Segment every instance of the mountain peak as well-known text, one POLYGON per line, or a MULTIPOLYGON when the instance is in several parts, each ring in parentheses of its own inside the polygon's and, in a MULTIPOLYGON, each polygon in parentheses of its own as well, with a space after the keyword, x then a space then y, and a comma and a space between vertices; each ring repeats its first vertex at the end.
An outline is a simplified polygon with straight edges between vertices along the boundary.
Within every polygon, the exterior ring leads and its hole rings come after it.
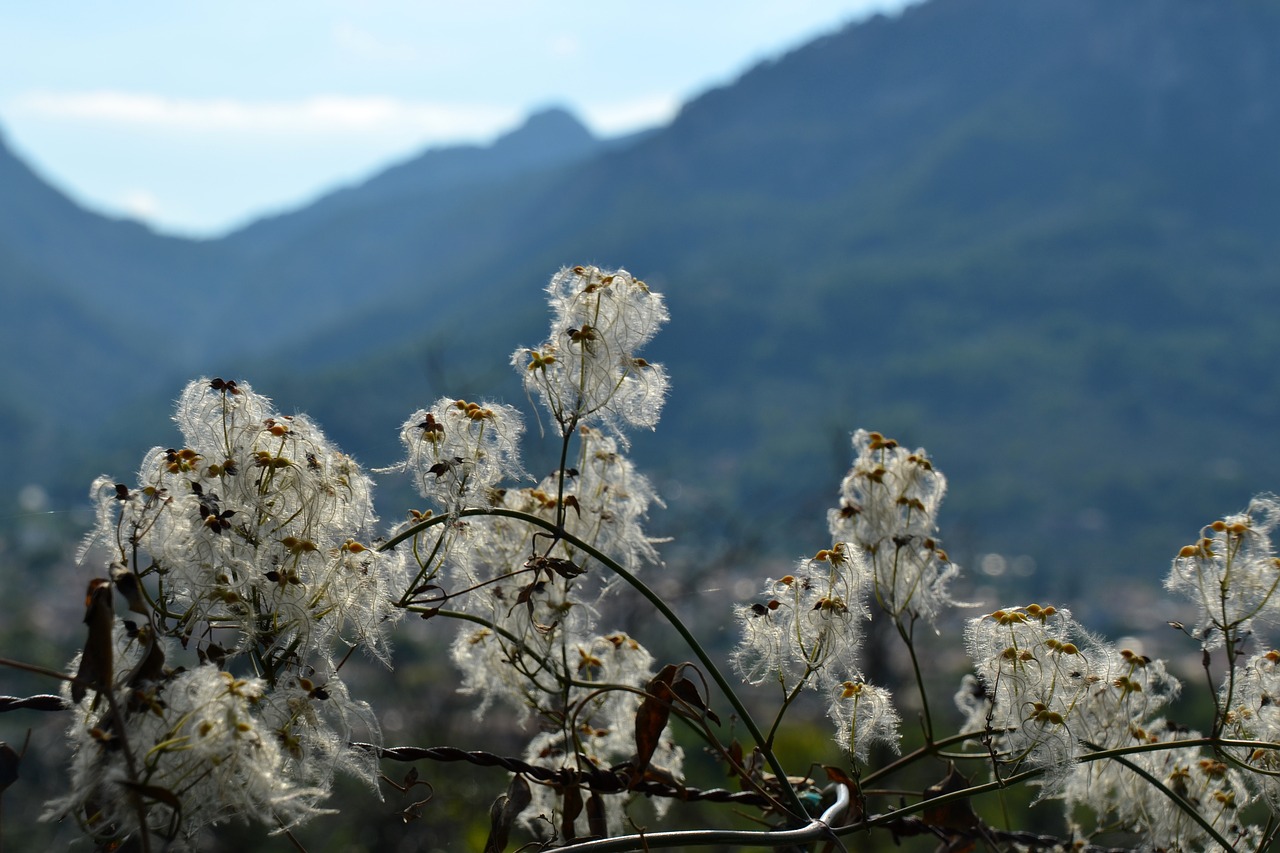
POLYGON ((557 106, 540 110, 531 114, 522 125, 498 138, 491 146, 491 150, 504 156, 532 157, 541 160, 549 158, 557 161, 575 157, 595 147, 598 141, 587 128, 567 109, 557 106))
POLYGON ((302 208, 259 220, 236 233, 233 238, 240 249, 259 250, 357 209, 367 209, 391 203, 406 203, 421 206, 447 202, 447 196, 463 187, 478 188, 564 167, 585 159, 603 145, 568 109, 552 107, 531 113, 522 124, 487 145, 467 144, 428 149, 405 161, 389 167, 360 184, 337 190, 302 208))

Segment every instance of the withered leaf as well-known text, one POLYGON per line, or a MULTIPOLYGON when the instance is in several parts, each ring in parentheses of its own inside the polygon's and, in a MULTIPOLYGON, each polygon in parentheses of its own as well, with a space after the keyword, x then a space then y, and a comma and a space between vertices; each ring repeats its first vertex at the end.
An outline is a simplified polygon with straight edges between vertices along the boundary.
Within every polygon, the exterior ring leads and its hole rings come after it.
POLYGON ((562 558, 535 556, 526 561, 523 567, 540 572, 543 571, 552 572, 566 579, 571 579, 585 573, 586 569, 579 566, 570 560, 562 558))
POLYGON ((455 457, 451 460, 447 460, 437 463, 429 468, 428 472, 439 478, 446 474, 453 468, 465 462, 461 457, 455 457))
POLYGON ((576 837, 575 826, 576 820, 583 810, 583 803, 580 789, 576 786, 567 786, 563 792, 564 803, 561 828, 561 833, 566 841, 573 841, 576 837))
POLYGON ((608 826, 603 799, 599 793, 593 793, 588 799, 586 805, 590 835, 597 838, 608 837, 608 826))
POLYGON ((672 690, 674 694, 689 706, 701 710, 706 718, 719 725, 721 721, 715 713, 710 709, 708 704, 702 697, 697 685, 690 679, 682 677, 672 682, 672 690))
POLYGON ((582 574, 587 571, 570 560, 559 558, 546 558, 546 567, 560 576, 567 579, 572 579, 582 574))
POLYGON ((209 643, 203 650, 205 658, 210 662, 220 667, 222 666, 226 659, 227 653, 225 649, 216 643, 209 643))
POLYGON ((141 590, 137 576, 133 572, 118 566, 112 573, 112 579, 116 588, 125 599, 130 611, 146 616, 149 612, 141 590))
POLYGON ((2 792, 18 780, 21 755, 5 742, 0 742, 0 792, 2 792))
POLYGON ((823 768, 831 782, 841 784, 853 791, 858 790, 858 784, 839 767, 823 765, 823 768))
POLYGON ((728 757, 731 763, 727 773, 728 777, 737 775, 736 768, 743 767, 743 751, 741 743, 735 738, 730 744, 727 750, 728 757))
MULTIPOLYGON (((968 799, 952 800, 937 806, 926 808, 921 817, 928 825, 942 829, 971 829, 977 826, 980 822, 968 799)), ((923 795, 925 800, 936 798, 946 794, 964 790, 969 787, 969 780, 958 771, 954 763, 950 763, 947 775, 939 782, 926 789, 923 795)))
POLYGON ((210 381, 210 388, 215 391, 219 391, 225 394, 239 395, 242 392, 238 388, 235 380, 223 380, 220 376, 210 381))
POLYGON ((165 657, 159 643, 152 640, 149 645, 146 655, 135 667, 128 679, 129 686, 135 687, 144 683, 158 681, 163 678, 165 657))
POLYGON ((638 777, 642 778, 659 743, 661 734, 668 722, 670 716, 672 699, 674 695, 671 685, 678 671, 677 666, 668 664, 649 683, 646 688, 646 695, 635 716, 635 735, 636 747, 635 768, 638 777))
POLYGON ((842 824, 846 825, 860 820, 863 816, 863 807, 864 799, 858 795, 860 791, 859 783, 838 767, 823 765, 829 780, 834 783, 842 785, 850 792, 850 804, 843 817, 842 824))
POLYGON ((111 684, 113 672, 113 651, 112 628, 114 617, 112 603, 111 582, 101 577, 90 581, 86 595, 86 612, 84 621, 88 628, 88 634, 76 676, 71 686, 72 700, 77 704, 84 698, 89 688, 101 691, 111 684))
POLYGON ((483 853, 502 853, 507 844, 510 829, 515 819, 529 804, 532 798, 529 783, 520 775, 514 775, 506 792, 497 798, 490 808, 491 828, 483 853))

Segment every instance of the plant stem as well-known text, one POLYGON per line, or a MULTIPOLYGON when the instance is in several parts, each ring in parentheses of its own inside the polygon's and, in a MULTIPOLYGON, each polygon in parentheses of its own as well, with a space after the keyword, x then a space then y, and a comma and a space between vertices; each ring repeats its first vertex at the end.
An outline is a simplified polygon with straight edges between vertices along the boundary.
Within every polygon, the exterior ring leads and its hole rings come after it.
MULTIPOLYGON (((986 732, 982 730, 976 730, 957 734, 935 741, 931 741, 908 754, 899 758, 893 762, 870 773, 861 779, 861 783, 865 786, 921 759, 954 744, 984 736, 986 732)), ((985 755, 975 753, 973 758, 985 758, 985 755)))
MULTIPOLYGON (((806 811, 780 762, 764 735, 739 697, 714 661, 684 623, 660 596, 614 560, 555 524, 537 516, 514 510, 499 508, 471 508, 457 513, 456 517, 489 516, 512 518, 542 529, 588 554, 630 585, 653 605, 677 632, 698 659, 746 727, 776 776, 793 821, 805 819, 806 811)), ((408 528, 382 545, 379 550, 385 551, 428 528, 448 520, 448 515, 425 520, 408 528)))
POLYGON ((934 735, 929 704, 926 690, 913 641, 915 617, 912 616, 910 629, 904 628, 900 617, 895 619, 895 625, 908 650, 921 702, 926 744, 932 744, 934 735))
POLYGON ((1193 804, 1189 803, 1183 796, 1170 788, 1148 771, 1132 762, 1124 756, 1114 755, 1112 758, 1135 773, 1141 776, 1149 784, 1166 796, 1195 822, 1217 843, 1225 850, 1233 850, 1232 845, 1224 839, 1220 833, 1202 816, 1193 804))

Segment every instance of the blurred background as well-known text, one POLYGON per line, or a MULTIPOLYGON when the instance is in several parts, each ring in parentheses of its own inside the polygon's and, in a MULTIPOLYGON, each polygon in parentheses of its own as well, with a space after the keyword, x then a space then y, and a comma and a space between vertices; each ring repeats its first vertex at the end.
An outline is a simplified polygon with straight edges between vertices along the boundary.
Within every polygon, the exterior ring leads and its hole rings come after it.
MULTIPOLYGON (((645 353, 668 367, 674 386, 657 433, 634 437, 633 455, 668 502, 651 520, 652 535, 672 537, 653 582, 727 646, 734 640, 726 603, 827 544, 825 515, 850 460, 849 433, 862 426, 927 449, 952 486, 941 515, 941 540, 966 573, 958 596, 993 606, 1052 600, 1104 634, 1144 637, 1155 652, 1188 652, 1164 622, 1192 615, 1158 593, 1171 557, 1207 523, 1280 486, 1276 365, 1280 363, 1280 4, 1271 0, 928 0, 919 3, 834 1, 783 4, 391 3, 28 6, 0 12, 0 585, 4 654, 60 667, 81 637, 79 589, 100 567, 75 565, 91 478, 103 472, 128 482, 146 448, 177 441, 168 412, 183 383, 199 375, 247 380, 286 411, 305 411, 369 468, 395 462, 402 419, 442 395, 525 404, 509 353, 546 335, 542 285, 562 265, 624 266, 667 295, 673 320, 645 353)), ((394 479, 380 488, 381 515, 394 521, 418 501, 394 479)), ((433 662, 404 677, 449 698, 447 662, 433 662)), ((527 467, 539 476, 554 465, 531 427, 527 467)), ((1 672, 2 692, 50 690, 49 684, 1 672)), ((14 716, 2 736, 17 743, 26 724, 14 716)))

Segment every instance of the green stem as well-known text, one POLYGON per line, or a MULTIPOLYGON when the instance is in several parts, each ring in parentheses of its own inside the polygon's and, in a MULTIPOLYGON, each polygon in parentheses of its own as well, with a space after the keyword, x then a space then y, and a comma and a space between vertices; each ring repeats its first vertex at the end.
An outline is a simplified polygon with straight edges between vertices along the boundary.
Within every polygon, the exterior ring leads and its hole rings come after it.
POLYGON ((559 467, 557 474, 558 485, 557 504, 557 518, 556 525, 557 529, 563 529, 566 513, 566 508, 564 504, 564 498, 566 474, 566 467, 570 442, 576 428, 577 420, 576 415, 565 428, 563 434, 559 467))
MULTIPOLYGON (((1135 764, 1124 756, 1114 755, 1113 759, 1140 776, 1149 784, 1166 796, 1195 822, 1217 843, 1225 850, 1233 850, 1232 845, 1224 839, 1220 833, 1201 815, 1194 805, 1190 803, 1181 795, 1167 786, 1147 770, 1135 764)), ((1092 748, 1092 744, 1085 744, 1092 748)))
MULTIPOLYGON (((984 729, 967 732, 963 732, 935 741, 931 741, 908 754, 899 758, 893 762, 870 773, 861 779, 861 783, 865 786, 927 756, 936 754, 941 750, 954 744, 969 740, 981 738, 987 733, 984 729)), ((985 754, 976 753, 971 757, 978 758, 987 758, 985 754)))
POLYGON ((795 686, 790 693, 785 696, 766 738, 766 744, 771 750, 778 729, 787 710, 797 697, 805 686, 808 678, 812 671, 808 670, 795 686))
MULTIPOLYGON (((405 607, 414 591, 426 580, 432 564, 442 545, 444 538, 443 533, 436 541, 426 561, 419 560, 419 571, 411 583, 407 586, 403 595, 396 605, 400 607, 405 607)), ((449 516, 445 515, 429 519, 429 521, 441 521, 448 520, 449 516)), ((390 542, 378 550, 388 550, 391 546, 390 542)), ((417 555, 418 547, 416 540, 414 546, 415 558, 417 555)))
MULTIPOLYGON (((1109 759, 1120 761, 1152 782, 1181 808, 1185 810, 1228 850, 1232 849, 1204 820, 1191 805, 1123 757, 1137 753, 1197 747, 1226 747, 1280 749, 1280 743, 1261 741, 1245 741, 1205 737, 1202 738, 1137 745, 1101 750, 1090 744, 1083 744, 1088 748, 1097 750, 1077 758, 1080 764, 1109 759)), ((871 818, 863 822, 836 830, 837 834, 845 834, 889 823, 898 818, 908 816, 928 808, 1002 789, 1039 777, 1053 768, 1039 767, 990 782, 945 794, 871 818)), ((914 753, 863 779, 863 785, 918 756, 927 749, 923 747, 914 753)), ((973 733, 965 733, 940 740, 936 746, 941 746, 977 736, 973 733)))
MULTIPOLYGON (((804 819, 806 811, 779 760, 748 710, 706 650, 666 602, 633 574, 603 553, 552 522, 524 512, 500 508, 473 508, 460 511, 456 517, 487 516, 512 518, 542 529, 588 554, 630 585, 655 607, 682 638, 706 670, 749 732, 776 776, 787 806, 791 809, 793 821, 804 819)), ((426 520, 408 528, 381 546, 378 550, 385 551, 428 528, 444 521, 449 517, 441 517, 426 520)))
POLYGON ((931 714, 926 690, 913 641, 915 617, 912 617, 910 630, 903 627, 900 617, 895 619, 897 629, 908 650, 921 702, 926 744, 932 744, 934 735, 931 714))

